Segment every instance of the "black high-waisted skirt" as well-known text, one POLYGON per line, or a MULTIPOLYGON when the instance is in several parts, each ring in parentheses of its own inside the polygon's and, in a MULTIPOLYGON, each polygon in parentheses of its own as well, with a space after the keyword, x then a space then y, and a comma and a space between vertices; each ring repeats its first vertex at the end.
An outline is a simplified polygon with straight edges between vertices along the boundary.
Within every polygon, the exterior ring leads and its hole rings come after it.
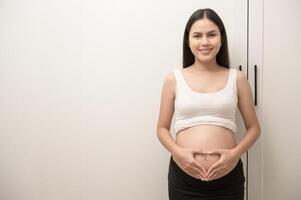
POLYGON ((206 182, 191 176, 181 169, 174 161, 171 155, 168 174, 168 188, 169 200, 244 200, 245 178, 243 168, 243 164, 240 158, 234 169, 224 176, 218 179, 206 182))

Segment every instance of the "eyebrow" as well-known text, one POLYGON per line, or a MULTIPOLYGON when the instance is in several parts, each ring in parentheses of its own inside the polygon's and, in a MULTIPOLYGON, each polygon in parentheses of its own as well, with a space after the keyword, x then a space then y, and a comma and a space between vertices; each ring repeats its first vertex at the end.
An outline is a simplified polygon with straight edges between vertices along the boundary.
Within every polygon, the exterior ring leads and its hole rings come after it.
MULTIPOLYGON (((216 30, 212 30, 208 32, 206 33, 215 32, 216 32, 216 30)), ((193 34, 202 33, 200 32, 193 32, 193 34)))

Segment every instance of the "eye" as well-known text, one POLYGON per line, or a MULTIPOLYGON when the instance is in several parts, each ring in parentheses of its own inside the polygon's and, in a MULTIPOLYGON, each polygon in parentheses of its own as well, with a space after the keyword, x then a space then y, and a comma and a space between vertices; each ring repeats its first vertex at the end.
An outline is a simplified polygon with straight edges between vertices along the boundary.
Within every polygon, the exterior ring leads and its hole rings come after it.
POLYGON ((197 38, 200 37, 198 36, 200 35, 196 35, 192 37, 197 38))
POLYGON ((215 34, 211 34, 208 36, 212 37, 217 36, 215 34))

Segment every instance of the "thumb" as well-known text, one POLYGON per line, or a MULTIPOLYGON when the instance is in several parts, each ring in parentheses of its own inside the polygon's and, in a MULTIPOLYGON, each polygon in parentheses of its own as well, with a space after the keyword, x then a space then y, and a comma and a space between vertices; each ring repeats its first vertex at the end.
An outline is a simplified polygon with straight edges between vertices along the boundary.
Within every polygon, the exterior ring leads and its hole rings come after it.
POLYGON ((207 154, 213 155, 211 154, 221 154, 222 152, 222 150, 220 149, 212 149, 214 150, 207 151, 207 154))
POLYGON ((196 148, 195 153, 202 154, 207 154, 207 151, 206 151, 202 149, 200 150, 201 149, 197 149, 196 148))

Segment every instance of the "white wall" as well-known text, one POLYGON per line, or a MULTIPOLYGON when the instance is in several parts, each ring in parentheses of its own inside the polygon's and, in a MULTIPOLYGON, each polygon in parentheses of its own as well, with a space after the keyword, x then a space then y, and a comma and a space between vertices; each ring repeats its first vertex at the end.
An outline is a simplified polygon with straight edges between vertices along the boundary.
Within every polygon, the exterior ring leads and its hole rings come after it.
POLYGON ((161 1, 115 0, 105 1, 59 0, 55 1, 27 0, 1 0, 0 5, 0 157, 1 162, 0 173, 0 199, 11 200, 41 200, 158 199, 167 199, 167 175, 169 155, 160 144, 155 133, 158 114, 161 88, 164 76, 171 70, 181 67, 182 57, 182 39, 185 25, 188 18, 196 9, 210 5, 220 14, 227 28, 232 66, 246 65, 246 2, 238 0, 212 1, 161 1))
POLYGON ((80 1, 34 1, 2 0, 0 6, 0 115, 0 199, 7 200, 70 199, 80 199, 82 179, 82 153, 81 86, 81 52, 80 1))

